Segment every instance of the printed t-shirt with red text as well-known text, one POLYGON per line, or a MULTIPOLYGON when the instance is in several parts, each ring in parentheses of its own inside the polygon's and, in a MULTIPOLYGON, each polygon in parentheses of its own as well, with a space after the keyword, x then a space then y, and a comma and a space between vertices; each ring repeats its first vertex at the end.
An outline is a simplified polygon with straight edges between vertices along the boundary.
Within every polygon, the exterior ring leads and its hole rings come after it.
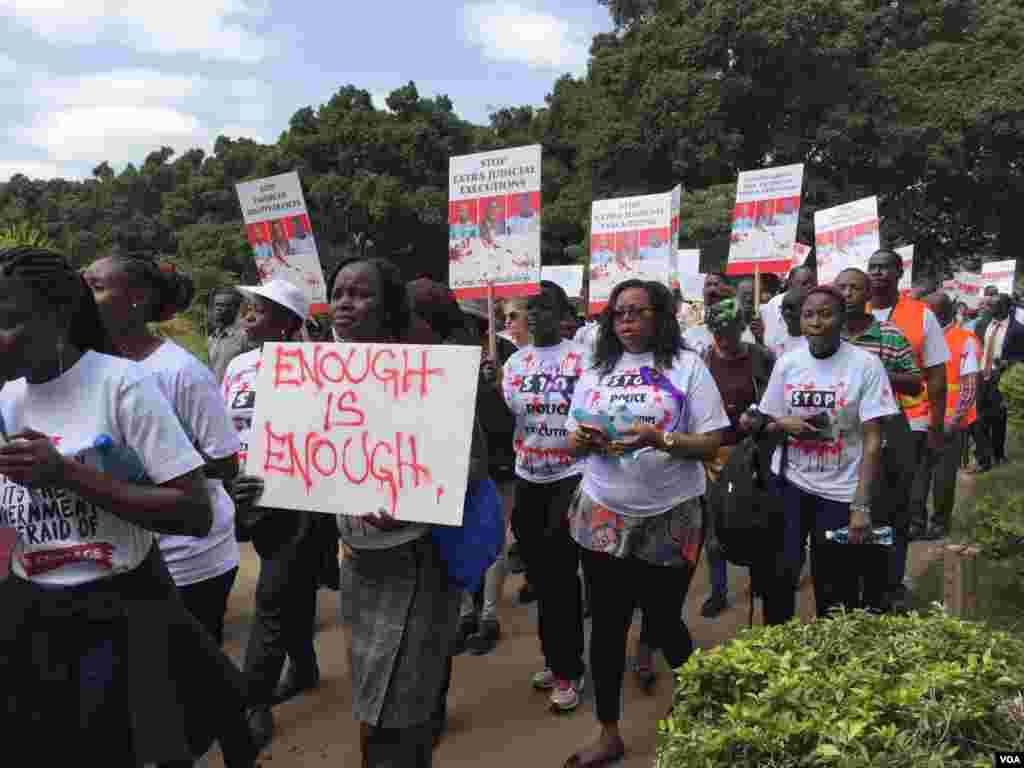
MULTIPOLYGON (((87 351, 73 367, 56 379, 39 384, 29 384, 23 380, 7 383, 0 392, 0 412, 8 435, 30 428, 50 436, 59 452, 101 472, 127 482, 161 485, 203 466, 203 460, 195 450, 152 375, 136 362, 87 351)), ((0 475, 0 525, 13 528, 18 533, 10 564, 16 576, 51 587, 68 587, 88 583, 133 570, 147 556, 154 543, 154 534, 107 511, 65 489, 28 489, 0 475)))
POLYGON ((252 423, 255 411, 257 378, 259 373, 262 350, 258 348, 235 357, 229 364, 222 385, 222 389, 226 406, 241 443, 239 453, 240 472, 244 471, 251 437, 252 423))
MULTIPOLYGON (((860 465, 863 455, 863 423, 869 421, 897 414, 899 410, 882 363, 876 356, 843 340, 834 355, 823 359, 815 358, 806 346, 791 351, 777 361, 760 406, 761 412, 774 418, 797 416, 807 420, 816 417, 826 422, 820 427, 821 439, 805 440, 790 437, 785 478, 809 494, 841 503, 851 503, 856 490, 860 465)), ((776 449, 771 469, 779 474, 781 449, 776 449)))
POLYGON ((502 382, 505 401, 517 419, 514 440, 517 476, 533 483, 549 483, 580 473, 583 465, 568 451, 568 432, 565 426, 576 385, 583 373, 586 355, 583 347, 572 341, 563 341, 552 347, 527 346, 517 351, 504 365, 502 382))
MULTIPOLYGON (((703 434, 728 428, 730 423, 712 375, 698 356, 690 351, 680 351, 668 369, 658 370, 653 354, 623 354, 613 369, 606 373, 588 367, 577 385, 566 428, 574 432, 581 423, 588 423, 613 436, 622 434, 632 426, 644 424, 668 431, 690 434, 703 434)), ((618 514, 631 517, 649 517, 664 513, 690 499, 703 495, 706 489, 705 472, 701 461, 678 458, 660 450, 644 450, 623 458, 590 454, 586 459, 582 490, 596 503, 618 514)))

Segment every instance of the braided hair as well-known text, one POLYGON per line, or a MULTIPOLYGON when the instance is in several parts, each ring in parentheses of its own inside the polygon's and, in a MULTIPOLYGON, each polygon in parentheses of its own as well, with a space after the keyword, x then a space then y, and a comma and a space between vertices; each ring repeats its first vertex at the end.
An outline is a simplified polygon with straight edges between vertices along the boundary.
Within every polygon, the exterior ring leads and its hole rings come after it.
POLYGON ((113 352, 113 344, 101 318, 91 290, 80 273, 58 252, 49 248, 29 245, 0 246, 0 277, 27 282, 35 292, 41 302, 45 302, 57 310, 60 317, 67 319, 67 342, 83 351, 89 350, 109 354, 113 352))
POLYGON ((127 274, 132 280, 147 284, 151 289, 151 300, 147 307, 145 322, 165 322, 191 306, 194 295, 194 283, 188 275, 178 272, 175 266, 168 262, 160 262, 147 256, 125 255, 116 255, 109 258, 116 263, 118 269, 127 274))

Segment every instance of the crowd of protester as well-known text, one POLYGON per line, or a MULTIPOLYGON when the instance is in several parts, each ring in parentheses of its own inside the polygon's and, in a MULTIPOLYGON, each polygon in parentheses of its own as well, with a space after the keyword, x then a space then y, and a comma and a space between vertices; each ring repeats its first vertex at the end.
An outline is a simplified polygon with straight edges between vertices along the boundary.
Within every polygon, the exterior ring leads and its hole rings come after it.
POLYGON ((330 326, 315 323, 304 291, 278 279, 259 286, 224 286, 211 293, 208 366, 150 328, 192 304, 192 280, 168 266, 146 258, 104 257, 79 274, 61 255, 43 247, 0 248, 3 388, 0 392, 0 523, 18 531, 9 577, 0 586, 0 659, 5 725, 33 740, 43 765, 67 746, 48 736, 54 721, 79 723, 76 752, 102 755, 105 766, 190 765, 219 740, 227 766, 250 766, 274 737, 273 707, 320 685, 315 635, 317 589, 339 589, 363 766, 426 766, 445 731, 453 658, 501 652, 500 605, 508 572, 525 573, 520 602, 537 601, 538 668, 530 682, 555 712, 575 711, 592 679, 599 735, 567 759, 566 766, 603 766, 624 756, 622 687, 629 666, 646 691, 654 685, 657 651, 675 668, 694 650, 683 607, 703 551, 712 586, 700 612, 713 619, 729 607, 728 556, 715 525, 723 475, 740 445, 752 444, 770 472, 780 515, 750 573, 768 625, 793 619, 801 573, 809 562, 818 617, 839 606, 885 613, 907 606, 907 546, 915 539, 944 537, 953 523, 957 477, 968 440, 981 473, 1006 460, 1006 409, 997 387, 1003 370, 1024 358, 1024 307, 988 288, 976 319, 930 284, 901 295, 902 260, 890 249, 873 254, 865 271, 847 268, 831 285, 818 285, 812 268, 798 267, 783 281, 707 274, 699 323, 661 283, 630 280, 617 284, 601 316, 585 324, 562 289, 546 281, 533 297, 505 301, 492 316, 485 303, 457 301, 447 286, 423 278, 407 283, 388 259, 359 257, 343 261, 329 277, 330 326), (455 588, 428 525, 399 522, 378 511, 339 507, 336 517, 260 506, 264 481, 245 466, 256 404, 262 344, 302 340, 473 345, 483 349, 470 451, 470 482, 495 481, 508 530, 506 545, 474 593, 455 588), (241 670, 221 651, 227 602, 239 568, 241 542, 251 542, 260 560, 251 632, 241 670), (638 608, 642 630, 631 655, 626 639, 638 608), (496 357, 489 354, 490 329, 499 330, 496 357), (880 543, 882 527, 891 528, 892 544, 880 543))

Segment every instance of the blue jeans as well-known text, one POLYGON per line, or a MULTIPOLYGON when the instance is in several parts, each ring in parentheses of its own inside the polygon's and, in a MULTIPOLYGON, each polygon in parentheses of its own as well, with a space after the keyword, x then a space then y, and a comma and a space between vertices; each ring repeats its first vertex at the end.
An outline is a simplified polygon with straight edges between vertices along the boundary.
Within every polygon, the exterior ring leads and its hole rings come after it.
POLYGON ((728 586, 727 563, 719 549, 709 547, 705 549, 709 575, 711 584, 712 596, 726 597, 728 593, 728 586))
POLYGON ((831 609, 841 605, 851 609, 861 606, 860 591, 861 578, 869 571, 868 561, 875 562, 877 580, 884 586, 886 571, 884 560, 877 563, 878 547, 836 544, 826 540, 824 532, 848 526, 849 522, 849 504, 828 500, 811 494, 786 481, 777 481, 783 504, 783 524, 780 541, 776 543, 777 552, 775 574, 764 598, 764 619, 766 624, 782 624, 795 616, 795 600, 802 564, 802 552, 807 536, 811 535, 811 566, 817 615, 823 618, 831 609))

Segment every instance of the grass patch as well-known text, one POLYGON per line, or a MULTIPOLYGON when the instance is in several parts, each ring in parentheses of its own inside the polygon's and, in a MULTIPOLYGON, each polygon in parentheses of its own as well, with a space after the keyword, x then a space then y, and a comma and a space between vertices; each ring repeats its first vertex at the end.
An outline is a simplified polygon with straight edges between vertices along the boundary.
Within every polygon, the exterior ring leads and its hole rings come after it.
MULTIPOLYGON (((961 499, 955 511, 950 543, 974 544, 989 538, 988 523, 994 511, 1009 524, 1024 525, 1024 492, 1020 487, 1021 466, 1011 461, 974 478, 975 486, 971 495, 961 499)), ((997 560, 983 555, 977 559, 976 615, 970 618, 983 620, 995 627, 1024 635, 1024 579, 1022 554, 997 560)), ((934 601, 942 601, 944 593, 943 561, 939 558, 929 564, 928 569, 914 581, 914 608, 923 609, 934 601)), ((1024 440, 1019 432, 1011 430, 1008 441, 1008 455, 1019 458, 1024 456, 1024 440)))

